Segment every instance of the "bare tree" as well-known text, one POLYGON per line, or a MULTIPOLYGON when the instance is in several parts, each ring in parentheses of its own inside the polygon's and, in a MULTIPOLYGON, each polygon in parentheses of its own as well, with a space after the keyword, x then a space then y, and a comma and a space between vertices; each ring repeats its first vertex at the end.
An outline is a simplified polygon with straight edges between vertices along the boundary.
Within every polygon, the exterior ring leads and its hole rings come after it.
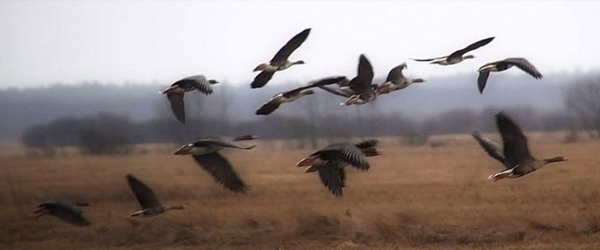
POLYGON ((575 115, 581 123, 581 124, 586 130, 590 131, 590 136, 597 138, 600 134, 600 75, 595 75, 573 83, 566 89, 564 99, 569 112, 575 115), (595 137, 591 131, 596 131, 595 137))

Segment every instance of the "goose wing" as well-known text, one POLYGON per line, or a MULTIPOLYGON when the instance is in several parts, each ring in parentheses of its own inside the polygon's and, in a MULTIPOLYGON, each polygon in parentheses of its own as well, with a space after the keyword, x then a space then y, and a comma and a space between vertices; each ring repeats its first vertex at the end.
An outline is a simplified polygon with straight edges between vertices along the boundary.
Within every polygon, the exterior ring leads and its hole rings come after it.
POLYGON ((477 82, 478 84, 478 88, 480 93, 483 93, 483 91, 486 85, 488 77, 489 77, 489 71, 479 71, 479 74, 477 82))
POLYGON ((478 41, 460 50, 458 50, 449 55, 448 58, 461 58, 464 54, 468 52, 479 48, 491 42, 494 38, 495 37, 490 37, 478 41))
POLYGON ((262 87, 267 84, 267 83, 273 76, 275 72, 271 72, 263 71, 256 76, 251 84, 251 88, 258 88, 262 87))
POLYGON ((204 75, 194 75, 182 79, 174 83, 173 85, 177 85, 184 86, 189 85, 193 86, 199 91, 205 94, 209 95, 213 93, 213 90, 210 83, 208 81, 204 75))
POLYGON ((293 37, 279 50, 271 60, 271 64, 275 64, 279 62, 285 62, 291 54, 294 51, 305 41, 309 34, 311 29, 307 28, 293 37))
POLYGON ((508 58, 502 61, 503 62, 516 66, 530 75, 537 79, 541 79, 543 77, 541 73, 527 60, 524 58, 508 58))
POLYGON ((505 160, 503 154, 502 148, 500 145, 493 141, 489 139, 482 137, 480 133, 478 131, 474 131, 472 134, 473 137, 488 154, 488 155, 497 160, 503 164, 505 163, 505 160))
POLYGON ((288 98, 295 95, 304 90, 311 88, 318 87, 322 87, 328 85, 339 83, 348 79, 344 76, 336 76, 332 77, 328 77, 317 80, 311 82, 305 86, 299 87, 295 89, 281 93, 284 97, 288 98))
POLYGON ((317 152, 320 154, 331 155, 335 158, 339 158, 344 162, 348 163, 353 166, 360 170, 364 171, 368 170, 370 166, 360 148, 353 144, 345 143, 338 144, 333 144, 328 146, 317 152))
POLYGON ((404 78, 405 78, 402 73, 403 69, 404 69, 407 67, 406 63, 404 63, 402 64, 397 66, 390 70, 386 79, 386 82, 391 82, 397 85, 401 84, 404 78))
POLYGON ((87 226, 92 225, 90 221, 83 217, 81 210, 74 204, 68 201, 64 200, 60 200, 58 201, 50 201, 42 203, 37 207, 45 207, 51 210, 51 214, 59 218, 64 221, 77 225, 83 226, 87 226))
POLYGON ((170 92, 172 93, 167 93, 167 97, 170 103, 171 109, 177 120, 184 124, 186 120, 185 116, 184 101, 184 94, 182 93, 174 93, 170 92))
POLYGON ((217 152, 201 155, 193 155, 194 160, 201 166, 209 172, 209 173, 215 180, 226 188, 234 192, 242 193, 246 191, 248 188, 244 183, 238 176, 229 162, 229 161, 217 152))
POLYGON ((318 173, 321 181, 333 195, 340 197, 343 196, 343 190, 342 192, 343 182, 344 182, 340 173, 344 169, 338 169, 334 163, 329 165, 321 166, 318 167, 318 173))
POLYGON ((439 57, 426 59, 412 59, 410 60, 421 62, 427 62, 440 59, 446 58, 448 56, 443 56, 439 57))
POLYGON ((280 102, 274 102, 272 98, 271 100, 263 104, 255 113, 257 115, 268 115, 275 111, 281 104, 280 102))
POLYGON ((162 205, 152 190, 148 186, 138 179, 129 173, 126 178, 130 187, 142 208, 145 209, 157 208, 162 207, 162 205))
POLYGON ((345 93, 339 91, 335 89, 325 86, 318 87, 332 94, 348 98, 348 97, 352 96, 345 93))
POLYGON ((357 76, 350 81, 349 86, 356 94, 360 94, 365 92, 372 91, 371 84, 374 76, 373 69, 369 61, 364 54, 361 54, 359 58, 359 63, 357 72, 357 76))
POLYGON ((501 135, 503 143, 503 153, 505 160, 505 164, 507 168, 511 168, 526 162, 534 160, 529 151, 527 139, 523 133, 520 127, 516 124, 507 116, 504 113, 500 112, 495 115, 495 119, 496 123, 501 135))
POLYGON ((205 139, 194 142, 194 145, 198 147, 207 147, 211 145, 214 145, 226 148, 232 148, 248 150, 254 148, 254 146, 245 147, 237 145, 233 143, 222 140, 216 139, 205 139))

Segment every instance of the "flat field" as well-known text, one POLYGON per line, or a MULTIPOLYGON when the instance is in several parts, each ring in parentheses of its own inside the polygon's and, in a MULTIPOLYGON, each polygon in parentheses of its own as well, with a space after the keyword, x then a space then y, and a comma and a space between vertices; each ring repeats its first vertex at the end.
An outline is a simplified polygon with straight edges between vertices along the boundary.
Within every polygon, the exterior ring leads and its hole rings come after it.
MULTIPOLYGON (((321 184, 316 173, 307 174, 293 165, 313 150, 284 150, 270 142, 258 142, 258 147, 249 151, 224 151, 250 189, 247 194, 234 194, 222 188, 188 156, 173 156, 158 150, 146 150, 144 154, 116 156, 94 156, 72 155, 49 158, 27 157, 16 148, 2 148, 6 153, 0 157, 0 249, 282 249, 600 249, 600 142, 564 143, 534 135, 530 141, 531 153, 540 158, 564 155, 569 161, 550 165, 522 178, 490 182, 487 177, 500 169, 500 165, 487 155, 467 135, 449 139, 441 146, 399 146, 393 138, 382 138, 380 149, 384 154, 370 159, 371 169, 365 173, 350 168, 343 198, 334 197, 321 184), (140 208, 123 177, 130 172, 151 186, 165 205, 185 205, 186 210, 176 210, 154 217, 129 219, 126 215, 140 208), (76 227, 48 215, 35 220, 30 213, 41 201, 58 197, 90 202, 94 205, 81 208, 93 225, 89 227, 76 227)), ((159 145, 171 151, 177 145, 159 145)))

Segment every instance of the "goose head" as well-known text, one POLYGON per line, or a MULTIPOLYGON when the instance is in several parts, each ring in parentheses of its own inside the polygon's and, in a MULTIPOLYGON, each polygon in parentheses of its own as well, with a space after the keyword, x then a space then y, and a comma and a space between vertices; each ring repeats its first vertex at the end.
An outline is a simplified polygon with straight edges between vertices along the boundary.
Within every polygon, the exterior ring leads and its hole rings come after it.
POLYGON ((559 162, 563 161, 567 161, 568 160, 561 156, 557 156, 559 157, 554 157, 549 159, 545 159, 543 160, 547 163, 559 162))
POLYGON ((466 59, 472 59, 476 57, 473 55, 465 55, 464 57, 463 55, 463 60, 466 59))
POLYGON ((304 64, 306 63, 302 60, 298 60, 298 61, 291 63, 294 64, 304 64))
POLYGON ((210 85, 211 83, 211 85, 215 84, 220 83, 216 80, 212 79, 208 81, 210 85))
POLYGON ((418 83, 425 82, 425 80, 421 78, 415 78, 417 79, 412 79, 412 83, 418 83))

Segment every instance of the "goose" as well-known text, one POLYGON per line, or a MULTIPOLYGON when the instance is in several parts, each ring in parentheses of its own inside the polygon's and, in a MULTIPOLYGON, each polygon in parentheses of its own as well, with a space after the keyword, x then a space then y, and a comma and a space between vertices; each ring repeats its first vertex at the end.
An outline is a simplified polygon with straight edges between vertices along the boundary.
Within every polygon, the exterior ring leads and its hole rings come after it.
POLYGON ((497 72, 504 71, 514 66, 516 66, 527 73, 532 76, 536 79, 540 79, 544 76, 528 61, 524 58, 508 58, 503 60, 488 63, 482 66, 478 70, 479 74, 478 81, 478 86, 480 93, 484 93, 483 92, 490 72, 497 72))
POLYGON ((88 203, 76 203, 76 204, 66 200, 49 200, 38 205, 36 209, 32 213, 36 215, 36 219, 46 214, 53 215, 64 221, 80 226, 90 226, 91 222, 84 217, 83 218, 82 211, 77 206, 88 206, 88 203))
POLYGON ((466 59, 471 59, 475 57, 472 55, 463 55, 470 51, 474 50, 486 45, 492 41, 495 37, 489 37, 476 42, 462 49, 456 51, 447 56, 440 57, 427 59, 413 59, 411 60, 422 62, 431 62, 431 64, 448 65, 456 64, 461 62, 466 59))
POLYGON ((340 105, 361 105, 373 100, 377 97, 376 93, 372 84, 372 80, 374 76, 373 69, 369 61, 364 54, 361 54, 359 58, 359 63, 357 72, 357 76, 350 80, 347 87, 343 87, 340 89, 347 89, 351 90, 354 94, 352 95, 343 103, 340 105))
POLYGON ((364 156, 375 156, 381 153, 375 149, 379 141, 375 140, 367 140, 357 144, 343 143, 333 144, 326 147, 313 153, 296 164, 297 167, 307 166, 304 173, 318 172, 321 181, 333 195, 339 197, 343 196, 342 188, 345 187, 345 182, 346 176, 344 167, 351 165, 363 171, 369 170, 369 165, 364 156))
POLYGON ((248 188, 241 179, 237 175, 229 161, 220 154, 219 151, 225 148, 232 148, 248 150, 254 148, 254 145, 247 147, 239 146, 226 141, 215 139, 203 139, 192 143, 183 145, 174 152, 174 155, 186 155, 190 154, 199 165, 209 172, 215 180, 226 188, 237 193, 244 193, 248 188))
POLYGON ((389 93, 394 91, 403 89, 414 83, 420 83, 425 81, 420 78, 413 79, 407 78, 402 74, 403 69, 407 68, 406 62, 402 64, 397 66, 390 70, 386 79, 386 81, 377 85, 377 89, 375 90, 378 95, 385 94, 389 93))
POLYGON ((169 101, 171 105, 171 109, 177 120, 184 124, 186 120, 185 118, 184 103, 183 97, 185 92, 192 91, 196 89, 204 94, 209 95, 213 93, 211 85, 218 83, 218 81, 212 79, 208 81, 205 76, 201 75, 193 75, 195 76, 190 76, 177 81, 168 88, 163 90, 162 94, 166 94, 169 101))
POLYGON ((314 94, 314 91, 309 88, 319 87, 336 83, 342 81, 347 80, 346 76, 336 76, 334 77, 329 77, 314 81, 310 83, 306 86, 301 87, 288 91, 279 93, 266 102, 256 111, 256 115, 268 115, 275 111, 282 103, 291 102, 295 101, 304 96, 314 94))
POLYGON ((170 210, 177 210, 184 209, 184 207, 179 205, 177 206, 164 207, 160 202, 152 190, 148 186, 138 179, 131 174, 127 174, 126 177, 128 183, 135 196, 142 208, 142 210, 135 212, 130 214, 129 217, 142 216, 152 216, 160 214, 170 210))
POLYGON ((275 55, 270 61, 269 63, 263 63, 257 66, 253 71, 262 71, 255 78, 251 84, 251 88, 260 88, 266 85, 267 83, 272 77, 276 71, 284 70, 294 65, 300 64, 304 64, 304 60, 300 60, 293 62, 289 62, 288 57, 305 41, 309 34, 311 29, 307 28, 290 39, 275 55))
POLYGON ((503 164, 505 169, 499 173, 493 174, 488 177, 489 180, 498 181, 507 178, 518 178, 530 173, 550 163, 565 161, 567 160, 561 156, 540 160, 535 159, 530 153, 528 147, 527 139, 518 125, 511 120, 508 116, 501 112, 495 114, 495 120, 503 142, 501 146, 489 139, 481 137, 480 133, 475 130, 472 134, 475 139, 490 156, 503 164))

